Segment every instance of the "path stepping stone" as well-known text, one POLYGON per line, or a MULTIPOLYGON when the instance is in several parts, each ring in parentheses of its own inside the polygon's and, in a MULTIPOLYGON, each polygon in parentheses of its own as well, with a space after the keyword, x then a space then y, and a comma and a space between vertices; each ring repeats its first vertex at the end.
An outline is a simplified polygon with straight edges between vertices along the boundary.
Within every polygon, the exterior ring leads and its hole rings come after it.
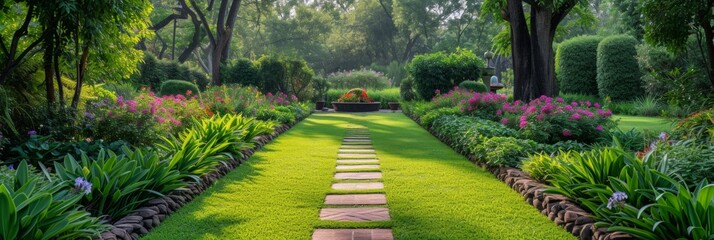
POLYGON ((373 151, 373 146, 371 145, 343 145, 339 147, 341 148, 339 149, 372 149, 373 151))
POLYGON ((352 139, 347 138, 343 139, 343 142, 371 142, 371 139, 352 139))
POLYGON ((356 160, 337 160, 337 164, 355 164, 359 165, 368 164, 377 164, 380 162, 376 159, 358 159, 356 160))
POLYGON ((347 180, 361 180, 374 179, 378 179, 382 178, 382 173, 380 172, 350 172, 348 173, 336 173, 335 176, 336 179, 347 180))
POLYGON ((369 153, 374 154, 375 152, 375 150, 373 149, 339 149, 339 152, 337 153, 369 153))
POLYGON ((341 144, 346 145, 367 145, 371 146, 372 145, 371 142, 344 142, 341 144))
POLYGON ((391 229, 316 229, 313 233, 312 240, 393 240, 394 238, 391 229))
POLYGON ((320 220, 346 221, 355 222, 382 221, 390 220, 389 212, 388 208, 323 208, 320 212, 320 220))
POLYGON ((336 190, 368 190, 379 189, 383 189, 384 187, 383 183, 379 182, 370 182, 368 183, 336 183, 332 185, 332 188, 336 190))
POLYGON ((381 167, 378 165, 339 165, 335 168, 338 170, 345 170, 364 169, 371 170, 375 169, 379 169, 381 167))
POLYGON ((324 203, 328 205, 382 205, 387 204, 387 200, 385 194, 337 194, 335 195, 327 195, 325 199, 324 203))
POLYGON ((338 158, 341 159, 364 159, 366 158, 373 159, 377 157, 377 155, 373 153, 347 153, 341 154, 343 153, 338 153, 338 158))

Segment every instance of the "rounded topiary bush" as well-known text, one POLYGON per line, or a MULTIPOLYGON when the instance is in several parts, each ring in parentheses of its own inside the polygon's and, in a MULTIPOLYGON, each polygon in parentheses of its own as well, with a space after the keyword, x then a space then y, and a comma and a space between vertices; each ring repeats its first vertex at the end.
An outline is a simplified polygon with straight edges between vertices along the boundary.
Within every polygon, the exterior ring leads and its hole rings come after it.
POLYGON ((285 61, 276 57, 264 56, 257 60, 258 74, 261 84, 260 82, 261 88, 260 86, 261 91, 265 93, 269 92, 273 93, 282 92, 287 92, 287 71, 285 61))
POLYGON ((487 92, 489 90, 488 89, 484 83, 479 82, 468 80, 470 81, 464 81, 459 84, 459 88, 481 93, 487 92))
POLYGON ((178 94, 186 96, 200 93, 198 87, 194 84, 190 82, 182 80, 167 80, 161 84, 160 92, 159 92, 161 96, 172 95, 178 95, 178 94), (190 91, 190 94, 187 92, 190 91))
POLYGON ((634 37, 626 35, 618 35, 603 39, 598 46, 597 53, 597 82, 599 95, 604 98, 609 96, 613 100, 631 100, 641 96, 643 92, 641 80, 641 75, 636 57, 637 53, 636 46, 638 43, 634 37))
POLYGON ((480 78, 481 74, 481 70, 486 64, 472 52, 468 50, 459 49, 456 52, 448 54, 441 52, 427 54, 417 55, 407 67, 407 71, 414 80, 416 91, 421 98, 427 100, 433 98, 436 94, 436 90, 443 92, 447 92, 460 83, 467 80, 480 78))
POLYGON ((232 65, 225 68, 225 73, 221 73, 221 82, 227 84, 240 84, 245 86, 249 85, 261 88, 258 68, 250 60, 246 59, 240 59, 232 65))
POLYGON ((598 36, 579 36, 562 42, 558 47, 555 59, 556 68, 555 68, 560 90, 565 93, 571 93, 593 95, 598 94, 597 75, 597 49, 599 44, 603 38, 598 36))

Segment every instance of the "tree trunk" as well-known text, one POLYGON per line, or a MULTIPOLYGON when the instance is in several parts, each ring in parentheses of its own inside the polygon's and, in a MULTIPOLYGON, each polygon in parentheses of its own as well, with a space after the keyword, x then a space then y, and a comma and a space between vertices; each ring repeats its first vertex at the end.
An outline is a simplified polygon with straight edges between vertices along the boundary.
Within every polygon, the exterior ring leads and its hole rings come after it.
POLYGON ((708 23, 702 24, 703 27, 704 25, 705 39, 708 56, 708 64, 707 68, 708 76, 713 89, 714 87, 714 27, 708 23))
POLYGON ((508 0, 506 18, 510 24, 511 34, 512 50, 514 77, 514 100, 527 101, 533 99, 538 92, 537 85, 533 83, 533 69, 531 53, 532 53, 532 48, 527 24, 525 19, 524 12, 521 0, 508 0))
POLYGON ((56 25, 54 18, 50 18, 50 26, 44 31, 52 32, 52 34, 46 34, 44 41, 44 54, 43 59, 45 78, 44 77, 46 92, 46 98, 49 110, 55 102, 54 76, 54 66, 53 62, 55 53, 54 46, 55 48, 54 36, 56 25))
POLYGON ((76 81, 75 90, 71 105, 72 109, 76 111, 80 100, 80 97, 82 89, 84 77, 85 77, 87 61, 89 50, 87 46, 86 46, 82 48, 82 54, 80 60, 77 67, 78 67, 78 75, 76 81))
POLYGON ((531 27, 531 32, 532 60, 534 72, 533 80, 538 86, 539 90, 534 97, 539 97, 539 95, 556 96, 558 92, 554 69, 553 42, 556 27, 552 25, 553 15, 552 11, 544 7, 531 6, 531 27))

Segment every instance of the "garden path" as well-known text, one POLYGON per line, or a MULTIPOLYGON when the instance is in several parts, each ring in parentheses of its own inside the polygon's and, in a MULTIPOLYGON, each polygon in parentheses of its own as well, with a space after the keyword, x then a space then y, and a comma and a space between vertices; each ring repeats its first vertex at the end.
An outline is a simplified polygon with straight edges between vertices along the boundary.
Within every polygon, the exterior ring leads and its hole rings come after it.
MULTIPOLYGON (((193 201, 166 219, 144 239, 309 239, 319 236, 330 229, 369 229, 365 230, 350 230, 349 235, 358 238, 364 236, 400 239, 571 239, 575 238, 525 202, 520 195, 495 178, 491 173, 476 166, 443 144, 401 113, 350 114, 330 113, 316 113, 299 124, 256 153, 243 165, 234 170, 193 201), (324 220, 336 215, 326 210, 335 208, 356 208, 360 211, 369 208, 371 221, 346 221, 324 220)), ((360 215, 359 220, 366 218, 360 215)))

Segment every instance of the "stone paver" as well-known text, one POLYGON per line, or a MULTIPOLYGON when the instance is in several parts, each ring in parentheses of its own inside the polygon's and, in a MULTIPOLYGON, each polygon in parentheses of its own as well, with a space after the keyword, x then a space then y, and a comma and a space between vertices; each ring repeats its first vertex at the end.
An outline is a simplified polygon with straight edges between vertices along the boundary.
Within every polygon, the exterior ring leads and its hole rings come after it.
POLYGON ((338 153, 373 153, 371 154, 375 153, 375 151, 374 149, 339 149, 338 153))
POLYGON ((338 170, 348 170, 361 169, 365 169, 370 170, 379 169, 380 166, 379 165, 375 165, 372 164, 368 165, 339 165, 335 168, 338 170))
POLYGON ((313 233, 312 240, 394 240, 393 234, 391 229, 316 229, 313 233))
POLYGON ((325 199, 324 203, 328 205, 380 205, 387 204, 387 200, 385 194, 337 194, 335 195, 327 195, 325 199))
POLYGON ((367 183, 334 183, 332 186, 333 189, 338 190, 368 190, 379 189, 383 189, 384 187, 383 183, 379 182, 369 182, 367 183))
POLYGON ((371 145, 344 145, 340 146, 340 149, 373 149, 373 146, 371 145))
POLYGON ((376 154, 372 153, 347 153, 341 154, 343 153, 338 153, 338 158, 341 159, 357 159, 372 158, 376 158, 377 156, 376 154))
POLYGON ((346 221, 356 222, 379 221, 383 221, 390 220, 389 212, 388 208, 323 208, 320 212, 320 219, 323 220, 346 221))
POLYGON ((371 142, 344 142, 341 144, 346 145, 367 145, 371 146, 371 142))
POLYGON ((382 178, 382 173, 380 172, 351 172, 349 173, 336 173, 335 176, 336 179, 349 180, 361 180, 374 179, 378 179, 382 178))
POLYGON ((356 164, 360 165, 365 164, 378 164, 379 162, 379 160, 375 159, 360 159, 354 160, 337 160, 337 164, 356 164))
POLYGON ((371 142, 371 140, 367 138, 368 139, 350 139, 347 138, 343 139, 343 142, 371 142))

